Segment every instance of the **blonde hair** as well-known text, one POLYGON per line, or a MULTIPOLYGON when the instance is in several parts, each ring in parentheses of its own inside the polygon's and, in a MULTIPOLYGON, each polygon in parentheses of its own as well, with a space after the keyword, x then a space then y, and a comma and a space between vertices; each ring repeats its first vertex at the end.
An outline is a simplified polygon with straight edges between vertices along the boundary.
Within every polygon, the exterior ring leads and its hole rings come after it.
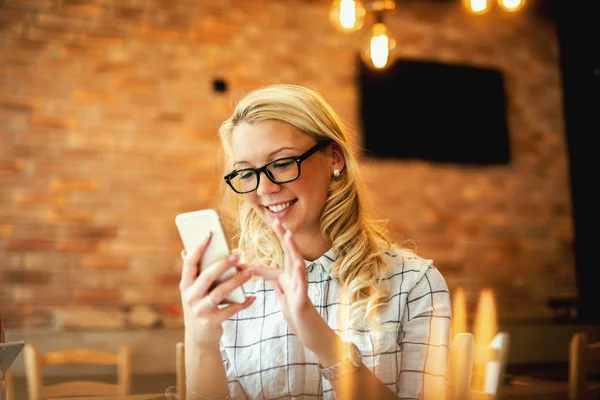
MULTIPOLYGON (((342 287, 347 301, 350 305, 349 314, 351 320, 357 322, 368 322, 375 327, 379 326, 376 310, 387 300, 388 293, 380 287, 379 280, 388 267, 383 257, 385 252, 391 250, 393 245, 382 225, 371 219, 367 214, 363 185, 359 172, 358 162, 351 149, 348 130, 334 111, 318 93, 305 87, 287 84, 279 84, 258 89, 248 94, 238 103, 231 117, 222 123, 219 133, 226 156, 226 173, 232 169, 232 149, 231 138, 234 127, 243 122, 251 124, 270 119, 287 122, 316 140, 330 139, 338 144, 345 158, 344 172, 337 178, 331 180, 326 201, 321 217, 321 230, 330 242, 337 257, 331 268, 332 278, 342 287)), ((238 216, 237 238, 239 247, 247 261, 269 265, 272 261, 282 265, 283 252, 277 238, 271 228, 263 222, 243 198, 227 188, 223 188, 238 216)))

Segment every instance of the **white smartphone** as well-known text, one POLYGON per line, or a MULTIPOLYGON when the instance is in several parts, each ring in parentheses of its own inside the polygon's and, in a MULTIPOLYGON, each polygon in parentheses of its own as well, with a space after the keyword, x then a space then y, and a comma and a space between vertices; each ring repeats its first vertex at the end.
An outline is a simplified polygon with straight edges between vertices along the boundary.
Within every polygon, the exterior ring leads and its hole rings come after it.
MULTIPOLYGON (((207 268, 216 262, 230 254, 229 245, 217 212, 213 209, 202 210, 183 213, 176 215, 175 222, 177 227, 185 249, 189 254, 194 250, 206 233, 211 232, 212 236, 209 245, 204 254, 201 260, 201 269, 207 268)), ((241 304, 246 301, 246 297, 243 287, 239 286, 225 299, 223 303, 236 303, 241 304)), ((216 283, 220 283, 234 276, 238 271, 236 267, 232 267, 223 273, 216 283)))
POLYGON ((0 343, 0 369, 5 375, 6 372, 20 353, 25 345, 25 341, 18 341, 12 342, 0 343))

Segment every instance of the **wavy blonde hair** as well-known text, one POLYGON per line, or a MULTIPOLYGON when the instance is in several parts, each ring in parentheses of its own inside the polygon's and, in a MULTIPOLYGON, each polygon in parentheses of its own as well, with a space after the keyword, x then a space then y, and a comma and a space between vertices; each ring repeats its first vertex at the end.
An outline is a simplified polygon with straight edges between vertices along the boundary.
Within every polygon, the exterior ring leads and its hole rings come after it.
MULTIPOLYGON (((336 113, 317 92, 302 86, 286 84, 279 84, 260 88, 246 95, 237 105, 231 117, 222 123, 219 132, 226 158, 225 173, 232 169, 232 132, 242 121, 251 124, 266 120, 277 120, 289 123, 316 140, 331 139, 339 145, 345 159, 345 166, 341 176, 331 180, 326 201, 320 220, 322 233, 331 243, 337 258, 332 267, 332 278, 342 287, 346 302, 350 303, 349 316, 351 321, 364 322, 378 328, 377 311, 389 294, 379 286, 379 279, 388 268, 383 258, 384 253, 392 249, 393 245, 382 225, 368 216, 364 191, 357 160, 352 151, 349 139, 350 130, 346 128, 336 113)), ((224 207, 232 223, 233 215, 237 215, 236 239, 246 261, 268 265, 272 262, 283 264, 283 251, 277 238, 272 230, 253 210, 243 197, 234 193, 223 184, 226 198, 224 207)))

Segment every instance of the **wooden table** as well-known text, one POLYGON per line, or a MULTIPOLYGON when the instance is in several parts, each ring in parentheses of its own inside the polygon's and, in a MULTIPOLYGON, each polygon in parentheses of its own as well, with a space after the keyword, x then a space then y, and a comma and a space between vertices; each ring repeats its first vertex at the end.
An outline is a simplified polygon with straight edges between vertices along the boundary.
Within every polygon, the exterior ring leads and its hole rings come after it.
POLYGON ((156 393, 152 394, 132 394, 123 396, 119 395, 111 396, 94 396, 76 397, 62 398, 48 399, 51 400, 175 400, 174 395, 169 395, 172 397, 166 397, 165 393, 156 393))

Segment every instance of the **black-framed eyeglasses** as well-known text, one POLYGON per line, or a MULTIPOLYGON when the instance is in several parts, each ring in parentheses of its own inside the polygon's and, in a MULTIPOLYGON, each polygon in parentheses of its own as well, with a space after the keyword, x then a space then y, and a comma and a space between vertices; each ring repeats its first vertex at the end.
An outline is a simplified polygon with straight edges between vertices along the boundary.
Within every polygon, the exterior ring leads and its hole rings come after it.
POLYGON ((316 144, 300 156, 280 158, 272 161, 258 168, 247 168, 233 171, 224 177, 226 182, 236 193, 243 194, 251 192, 258 188, 260 180, 260 173, 263 172, 272 183, 279 184, 288 183, 295 180, 300 176, 301 170, 301 163, 306 159, 331 143, 331 139, 319 140, 316 144))

